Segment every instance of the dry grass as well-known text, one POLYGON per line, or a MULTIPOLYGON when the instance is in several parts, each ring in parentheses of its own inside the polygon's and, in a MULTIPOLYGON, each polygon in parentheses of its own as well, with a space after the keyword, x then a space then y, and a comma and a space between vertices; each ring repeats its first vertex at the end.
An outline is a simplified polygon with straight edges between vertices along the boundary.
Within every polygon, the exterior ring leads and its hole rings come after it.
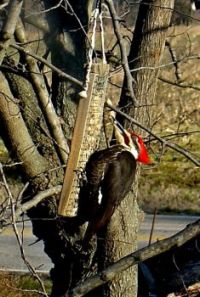
MULTIPOLYGON (((183 88, 160 81, 159 80, 156 99, 156 109, 154 113, 154 120, 156 123, 153 130, 161 135, 193 131, 200 131, 200 61, 198 57, 193 57, 199 53, 200 41, 200 26, 185 27, 181 26, 170 31, 169 40, 176 53, 178 59, 182 60, 179 64, 179 68, 182 84, 193 85, 199 87, 199 90, 191 88, 183 88)), ((146 170, 142 170, 141 179, 139 190, 139 202, 143 209, 151 212, 156 207, 161 211, 187 212, 200 213, 200 170, 192 163, 172 150, 165 150, 162 155, 160 146, 153 146, 154 153, 152 155, 155 164, 152 169, 146 170)), ((199 133, 195 134, 187 135, 175 138, 170 140, 190 151, 200 161, 200 150, 199 133)), ((160 72, 160 76, 173 82, 176 82, 175 73, 175 67, 172 65, 165 68, 160 72)), ((169 51, 165 48, 165 54, 162 63, 167 64, 171 62, 169 51)))
MULTIPOLYGON (((39 293, 40 289, 40 287, 37 281, 30 276, 26 274, 17 274, 4 272, 0 272, 0 296, 3 297, 39 297, 44 296, 39 293)), ((46 277, 48 276, 41 276, 45 284, 47 292, 50 292, 51 285, 50 280, 46 277)))

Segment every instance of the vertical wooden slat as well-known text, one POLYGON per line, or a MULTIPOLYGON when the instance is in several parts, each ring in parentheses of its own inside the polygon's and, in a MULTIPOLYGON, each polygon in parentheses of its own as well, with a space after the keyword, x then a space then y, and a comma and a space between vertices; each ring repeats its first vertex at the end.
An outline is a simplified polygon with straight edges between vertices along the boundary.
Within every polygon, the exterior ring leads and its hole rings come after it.
POLYGON ((73 217, 77 215, 80 184, 81 177, 88 159, 91 153, 94 152, 97 147, 103 118, 103 110, 107 85, 108 74, 109 68, 107 64, 94 64, 91 72, 87 98, 81 99, 78 108, 76 121, 72 141, 71 149, 67 166, 58 210, 58 214, 64 216, 73 217))

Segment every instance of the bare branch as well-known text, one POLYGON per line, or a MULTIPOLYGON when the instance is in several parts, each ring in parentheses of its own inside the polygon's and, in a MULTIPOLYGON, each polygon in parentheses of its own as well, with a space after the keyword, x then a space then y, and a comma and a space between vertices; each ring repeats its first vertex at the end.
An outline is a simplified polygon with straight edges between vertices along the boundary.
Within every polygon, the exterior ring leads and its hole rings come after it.
POLYGON ((45 198, 50 197, 57 194, 61 192, 62 186, 60 185, 53 187, 49 189, 39 192, 29 201, 22 204, 18 206, 15 212, 16 221, 23 213, 24 213, 30 209, 35 206, 40 202, 45 199, 45 198))
POLYGON ((44 19, 35 17, 36 16, 29 15, 31 16, 27 16, 22 20, 25 21, 27 23, 28 23, 45 33, 49 33, 50 35, 50 32, 48 24, 44 19))
POLYGON ((0 45, 0 65, 1 65, 5 55, 7 49, 10 43, 13 36, 18 18, 20 14, 23 2, 22 0, 11 0, 8 7, 8 11, 7 18, 4 24, 1 32, 0 45))
POLYGON ((182 83, 184 82, 179 83, 172 81, 161 76, 159 76, 159 80, 160 80, 165 83, 166 83, 182 88, 187 88, 195 90, 200 91, 200 87, 198 86, 196 86, 191 83, 182 83))
POLYGON ((133 101, 133 102, 135 106, 137 105, 137 101, 134 94, 132 82, 133 82, 133 78, 131 74, 129 66, 128 61, 125 43, 124 42, 122 34, 121 36, 119 21, 119 17, 117 16, 113 1, 111 0, 105 0, 106 4, 107 4, 112 18, 114 30, 119 44, 121 54, 122 62, 122 66, 124 70, 126 76, 127 82, 127 86, 129 93, 129 95, 133 101))
MULTIPOLYGON (((68 0, 65 0, 66 3, 64 7, 63 7, 66 11, 67 13, 68 11, 68 6, 69 8, 79 24, 81 29, 83 32, 85 36, 88 40, 90 42, 88 38, 87 32, 86 31, 82 23, 81 22, 81 21, 75 12, 73 8, 73 7, 68 0)), ((90 6, 92 6, 92 4, 88 4, 88 8, 90 11, 90 6)), ((89 2, 93 3, 91 2, 94 2, 90 0, 89 2)))
POLYGON ((81 87, 83 86, 83 82, 82 82, 71 76, 67 74, 52 64, 50 63, 45 59, 35 54, 34 54, 29 50, 25 49, 22 47, 18 45, 14 44, 11 45, 11 47, 23 52, 27 55, 28 55, 41 62, 58 74, 60 77, 64 78, 73 83, 81 87))
MULTIPOLYGON (((25 55, 26 60, 34 86, 37 91, 38 98, 42 107, 47 122, 51 129, 52 136, 53 136, 57 145, 59 153, 63 162, 66 163, 67 161, 69 150, 67 142, 64 136, 60 122, 53 105, 48 92, 46 86, 43 75, 40 74, 40 70, 35 59, 27 55, 25 55)), ((17 25, 15 33, 18 40, 22 43, 26 43, 27 41, 25 31, 22 23, 20 19, 17 25)))
MULTIPOLYGON (((46 198, 47 198, 60 193, 62 188, 61 184, 57 186, 53 187, 43 191, 38 192, 32 199, 27 202, 24 203, 19 205, 15 210, 15 221, 18 221, 20 216, 25 213, 33 207, 37 206, 38 202, 39 203, 46 198)), ((4 227, 11 224, 10 219, 10 217, 4 219, 0 222, 1 224, 1 231, 2 231, 4 227)))
POLYGON ((199 167, 200 167, 200 162, 194 158, 191 154, 184 149, 166 140, 159 136, 158 136, 149 129, 136 120, 129 116, 125 113, 121 111, 117 108, 107 102, 106 101, 106 106, 108 106, 108 107, 116 112, 121 115, 132 123, 139 127, 150 134, 151 135, 157 140, 165 146, 166 146, 176 151, 184 156, 191 161, 196 165, 199 167))
POLYGON ((171 56, 174 66, 175 70, 175 75, 178 82, 182 81, 181 80, 182 74, 179 66, 179 62, 177 58, 175 49, 174 49, 169 41, 165 41, 167 42, 165 43, 169 50, 169 52, 171 56))
POLYGON ((0 74, 0 118, 5 127, 7 131, 7 136, 11 143, 13 149, 19 161, 22 161, 22 166, 29 177, 33 177, 47 170, 47 163, 43 157, 39 153, 33 142, 25 124, 20 112, 20 109, 17 102, 13 98, 11 93, 7 82, 3 74, 0 74))
POLYGON ((7 284, 6 283, 6 287, 12 290, 13 291, 19 292, 23 292, 22 294, 26 293, 25 292, 29 293, 30 296, 30 293, 34 293, 36 294, 38 295, 36 296, 41 295, 47 296, 46 293, 43 292, 38 290, 32 289, 23 289, 25 288, 21 289, 13 286, 11 286, 7 284))
POLYGON ((8 1, 3 1, 5 2, 0 5, 0 10, 4 9, 7 5, 8 7, 8 1))
POLYGON ((4 174, 3 167, 0 163, 0 171, 3 181, 4 184, 10 201, 11 211, 12 222, 13 230, 15 234, 19 247, 21 255, 21 257, 28 269, 31 273, 38 281, 42 289, 43 293, 46 297, 48 297, 47 293, 46 292, 45 287, 41 279, 37 273, 35 269, 27 259, 25 255, 25 253, 23 245, 23 241, 20 236, 18 230, 16 222, 15 209, 15 205, 13 197, 6 179, 5 175, 4 174))
MULTIPOLYGON (((162 136, 162 138, 170 139, 180 137, 186 136, 194 134, 200 134, 200 130, 191 130, 193 131, 188 131, 180 132, 169 134, 162 136)), ((155 138, 151 139, 154 140, 154 139, 155 138)))
MULTIPOLYGON (((58 8, 62 6, 61 5, 63 1, 64 0, 60 0, 56 5, 50 7, 49 9, 41 10, 38 12, 33 12, 30 14, 31 16, 45 14, 47 12, 49 12, 58 8)), ((29 18, 29 15, 28 16, 29 18)))
POLYGON ((194 238, 200 234, 200 220, 199 220, 189 225, 183 230, 176 234, 168 238, 154 243, 149 246, 143 248, 123 258, 111 265, 96 275, 88 279, 84 282, 78 285, 70 292, 65 294, 64 297, 79 297, 83 296, 90 291, 114 279, 118 274, 132 266, 158 255, 169 250, 174 247, 179 247, 181 246, 191 239, 194 238))

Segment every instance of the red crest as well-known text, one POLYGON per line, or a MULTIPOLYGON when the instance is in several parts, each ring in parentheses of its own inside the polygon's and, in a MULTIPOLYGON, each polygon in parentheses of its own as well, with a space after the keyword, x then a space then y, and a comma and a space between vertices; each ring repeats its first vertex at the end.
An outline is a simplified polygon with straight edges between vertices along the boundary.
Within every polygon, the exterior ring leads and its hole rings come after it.
POLYGON ((130 130, 131 135, 137 138, 139 149, 139 153, 137 161, 138 161, 144 164, 150 164, 151 162, 150 157, 149 157, 147 149, 145 145, 141 136, 136 134, 135 132, 131 131, 130 130))

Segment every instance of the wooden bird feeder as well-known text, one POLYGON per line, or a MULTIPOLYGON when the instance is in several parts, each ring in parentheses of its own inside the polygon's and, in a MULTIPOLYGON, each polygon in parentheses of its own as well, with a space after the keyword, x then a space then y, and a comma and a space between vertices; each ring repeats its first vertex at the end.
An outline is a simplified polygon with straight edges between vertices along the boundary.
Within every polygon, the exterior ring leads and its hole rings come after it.
POLYGON ((62 189, 58 211, 58 215, 69 217, 76 217, 78 210, 78 205, 80 186, 81 179, 83 175, 86 163, 90 155, 95 151, 98 146, 103 118, 103 112, 107 87, 109 69, 109 65, 100 63, 98 64, 93 64, 92 66, 87 94, 87 98, 81 98, 79 103, 75 125, 72 139, 71 150, 69 156, 62 189))

